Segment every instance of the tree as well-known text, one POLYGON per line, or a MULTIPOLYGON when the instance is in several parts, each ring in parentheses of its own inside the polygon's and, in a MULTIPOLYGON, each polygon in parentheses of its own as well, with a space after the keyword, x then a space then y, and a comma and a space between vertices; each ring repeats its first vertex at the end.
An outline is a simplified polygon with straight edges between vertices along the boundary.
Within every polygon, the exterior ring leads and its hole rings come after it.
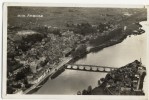
POLYGON ((24 73, 22 72, 18 72, 15 79, 18 81, 19 80, 21 80, 25 78, 26 77, 24 73))
POLYGON ((100 80, 98 80, 98 86, 102 85, 101 84, 100 80))
POLYGON ((84 89, 82 92, 82 95, 87 95, 88 91, 87 93, 87 90, 84 89))
POLYGON ((53 32, 53 34, 61 36, 60 29, 54 29, 53 32))
POLYGON ((8 86, 7 87, 7 94, 13 94, 14 90, 15 91, 12 87, 8 86))
POLYGON ((91 94, 92 88, 91 86, 88 86, 87 92, 89 93, 87 94, 91 94))
POLYGON ((87 51, 86 50, 86 45, 82 45, 84 44, 81 45, 76 48, 76 49, 72 54, 72 55, 75 59, 75 57, 80 57, 85 55, 87 51))
POLYGON ((81 95, 81 92, 79 91, 78 90, 77 95, 81 95))
POLYGON ((101 78, 100 81, 103 82, 106 80, 103 78, 101 78))

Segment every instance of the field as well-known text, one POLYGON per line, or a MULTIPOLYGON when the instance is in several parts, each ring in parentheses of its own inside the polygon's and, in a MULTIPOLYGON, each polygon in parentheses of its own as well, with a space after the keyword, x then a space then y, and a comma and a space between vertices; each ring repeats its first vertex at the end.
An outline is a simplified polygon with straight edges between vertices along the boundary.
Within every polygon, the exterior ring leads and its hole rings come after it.
POLYGON ((78 7, 74 8, 67 8, 63 7, 59 8, 58 7, 52 8, 53 7, 48 8, 42 7, 9 7, 8 10, 8 22, 10 26, 16 26, 31 27, 35 27, 39 25, 43 26, 48 25, 46 26, 58 27, 62 29, 68 28, 67 25, 68 24, 75 24, 88 23, 92 25, 96 25, 100 23, 110 22, 111 23, 115 23, 120 21, 129 17, 129 13, 131 15, 139 14, 139 16, 134 16, 140 18, 146 15, 146 9, 136 9, 118 8, 79 8, 78 7), (36 15, 43 15, 43 17, 42 18, 24 17, 16 17, 19 15, 29 15, 27 14, 36 15))

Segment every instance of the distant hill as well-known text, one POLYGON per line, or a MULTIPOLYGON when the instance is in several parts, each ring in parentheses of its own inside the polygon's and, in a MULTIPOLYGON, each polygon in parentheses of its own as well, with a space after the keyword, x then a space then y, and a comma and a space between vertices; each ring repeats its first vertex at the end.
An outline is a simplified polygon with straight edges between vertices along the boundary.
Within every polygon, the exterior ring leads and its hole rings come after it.
POLYGON ((142 12, 143 13, 146 15, 146 9, 137 9, 117 8, 93 8, 69 7, 70 8, 66 7, 9 7, 8 10, 8 23, 10 26, 14 26, 31 27, 35 27, 39 25, 45 25, 62 28, 66 28, 66 24, 75 24, 84 23, 97 24, 105 22, 116 22, 123 18, 127 17, 126 14, 127 12, 127 16, 129 14, 134 14, 142 12), (41 17, 16 17, 19 15, 42 15, 44 16, 40 18, 41 17))

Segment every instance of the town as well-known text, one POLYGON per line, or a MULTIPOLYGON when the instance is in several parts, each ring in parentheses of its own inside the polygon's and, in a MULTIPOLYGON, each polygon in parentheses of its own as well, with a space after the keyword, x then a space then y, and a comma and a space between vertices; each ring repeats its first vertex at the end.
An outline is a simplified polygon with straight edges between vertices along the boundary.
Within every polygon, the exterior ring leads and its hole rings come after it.
MULTIPOLYGON (((69 19, 65 19, 64 15, 61 12, 62 8, 59 12, 56 8, 53 8, 53 14, 48 15, 47 8, 40 9, 36 8, 32 9, 28 8, 13 8, 9 7, 11 13, 11 10, 17 11, 10 15, 8 11, 8 21, 7 54, 7 94, 25 94, 29 93, 34 89, 40 86, 43 82, 49 78, 56 77, 65 70, 65 64, 73 63, 87 54, 91 52, 95 52, 107 47, 117 44, 123 41, 127 36, 132 35, 139 35, 145 32, 140 28, 141 26, 139 22, 146 19, 144 11, 140 10, 131 9, 130 12, 125 9, 121 12, 122 9, 116 13, 109 13, 107 9, 99 9, 99 15, 93 15, 89 17, 90 22, 83 21, 79 21, 73 22, 70 20, 71 16, 78 17, 71 13, 77 13, 81 15, 80 11, 85 12, 83 13, 88 14, 85 9, 78 8, 63 8, 64 11, 69 19), (45 17, 15 17, 18 12, 22 12, 23 9, 25 14, 19 14, 23 16, 31 12, 36 12, 38 16, 37 10, 40 13, 45 12, 41 15, 45 17), (97 19, 93 21, 92 16, 98 18, 99 16, 100 21, 97 24, 97 19), (55 17, 56 15, 60 15, 60 19, 55 17), (14 18, 14 21, 9 19, 14 18), (54 22, 50 19, 54 19, 55 23, 54 22), (136 15, 143 15, 139 17, 136 15), (114 20, 118 18, 120 20, 114 20), (103 22, 100 20, 105 20, 103 22), (107 11, 106 13, 103 11, 107 11)), ((91 12, 96 10, 86 10, 91 12)), ((116 11, 112 8, 112 12, 116 11)), ((107 88, 110 89, 110 87, 107 88)))

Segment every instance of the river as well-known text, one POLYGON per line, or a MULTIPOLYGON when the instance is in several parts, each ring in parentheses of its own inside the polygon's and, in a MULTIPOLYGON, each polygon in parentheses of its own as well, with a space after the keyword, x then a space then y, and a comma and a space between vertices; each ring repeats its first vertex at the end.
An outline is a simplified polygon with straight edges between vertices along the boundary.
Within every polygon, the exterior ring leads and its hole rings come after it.
MULTIPOLYGON (((147 53, 146 46, 147 36, 146 31, 147 33, 147 27, 144 21, 140 23, 143 27, 141 28, 144 29, 146 32, 141 35, 131 35, 131 37, 128 36, 124 41, 120 43, 113 46, 108 47, 100 51, 95 53, 91 53, 87 54, 86 58, 81 59, 76 62, 78 64, 79 64, 100 65, 112 67, 120 67, 125 65, 137 59, 140 60, 140 57, 142 62, 145 66, 147 66, 146 51, 147 53)), ((106 73, 92 72, 77 71, 73 70, 69 70, 67 69, 60 75, 56 78, 52 80, 49 79, 35 94, 52 94, 50 95, 58 94, 62 94, 73 95, 77 94, 78 91, 82 91, 83 89, 87 89, 90 84, 92 87, 93 88, 98 85, 97 83, 99 79, 105 77, 106 73)), ((145 78, 144 83, 144 87, 147 86, 147 78, 145 78)), ((146 94, 147 92, 147 91, 145 87, 144 90, 146 94)))

